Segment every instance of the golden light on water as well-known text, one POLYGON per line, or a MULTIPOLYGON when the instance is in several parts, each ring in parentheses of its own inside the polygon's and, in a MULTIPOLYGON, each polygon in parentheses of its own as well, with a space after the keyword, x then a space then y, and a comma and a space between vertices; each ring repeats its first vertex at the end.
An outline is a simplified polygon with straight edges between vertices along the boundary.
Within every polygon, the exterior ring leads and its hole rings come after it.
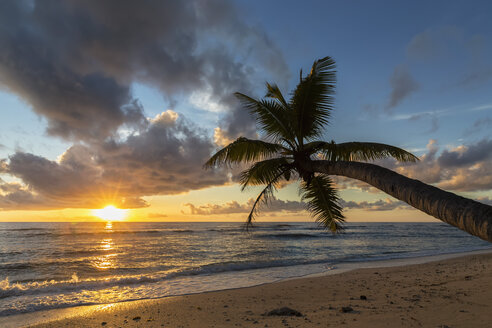
MULTIPOLYGON (((116 253, 110 253, 99 256, 92 259, 91 264, 98 269, 103 270, 112 268, 116 268, 116 263, 115 259, 117 255, 116 253)), ((114 251, 114 244, 112 238, 106 238, 101 241, 100 246, 101 251, 114 251)))
POLYGON ((96 209, 92 210, 93 215, 94 215, 107 221, 120 221, 124 220, 127 216, 128 214, 128 210, 126 209, 119 209, 112 205, 109 205, 101 209, 96 209))

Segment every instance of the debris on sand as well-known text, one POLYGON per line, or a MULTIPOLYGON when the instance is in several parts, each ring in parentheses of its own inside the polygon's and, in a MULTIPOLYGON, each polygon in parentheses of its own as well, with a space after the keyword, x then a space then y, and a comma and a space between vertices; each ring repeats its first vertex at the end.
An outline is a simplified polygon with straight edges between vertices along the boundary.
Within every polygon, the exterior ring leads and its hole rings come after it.
POLYGON ((340 309, 340 312, 345 313, 353 312, 353 308, 349 306, 345 307, 341 307, 340 309))
POLYGON ((287 307, 284 307, 276 309, 270 311, 265 315, 269 316, 295 316, 299 317, 303 316, 303 314, 296 310, 287 307))

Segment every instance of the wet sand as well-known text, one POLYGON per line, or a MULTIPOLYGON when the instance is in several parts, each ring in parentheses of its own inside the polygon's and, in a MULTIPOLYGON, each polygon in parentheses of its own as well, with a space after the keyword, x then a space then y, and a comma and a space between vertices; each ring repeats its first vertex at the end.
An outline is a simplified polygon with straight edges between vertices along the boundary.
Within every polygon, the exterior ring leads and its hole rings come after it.
MULTIPOLYGON (((191 295, 77 308, 59 312, 55 320, 28 327, 244 327, 451 327, 492 327, 492 253, 476 255, 469 255, 441 261, 405 266, 361 269, 325 276, 295 279, 259 286, 191 295), (267 315, 268 311, 286 307, 300 312, 301 316, 285 316, 267 315)), ((42 313, 34 313, 32 317, 42 321, 47 320, 42 313)))

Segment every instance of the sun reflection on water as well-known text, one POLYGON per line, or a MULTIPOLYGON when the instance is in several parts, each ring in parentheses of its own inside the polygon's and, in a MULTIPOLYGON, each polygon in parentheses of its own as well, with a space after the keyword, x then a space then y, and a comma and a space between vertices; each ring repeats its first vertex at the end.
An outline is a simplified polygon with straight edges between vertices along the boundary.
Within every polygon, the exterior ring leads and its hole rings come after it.
POLYGON ((106 232, 113 232, 112 228, 113 228, 111 220, 110 222, 109 220, 106 224, 105 228, 106 232))
MULTIPOLYGON (((95 257, 91 262, 92 266, 96 267, 97 269, 106 270, 104 269, 116 268, 115 258, 117 254, 115 253, 111 253, 95 257)), ((101 240, 98 248, 106 253, 115 249, 114 245, 113 238, 105 238, 101 240)), ((105 232, 109 233, 113 232, 113 227, 112 222, 107 222, 105 228, 105 232)))
POLYGON ((112 250, 113 248, 113 242, 112 238, 102 239, 100 246, 103 250, 107 251, 108 250, 112 250))

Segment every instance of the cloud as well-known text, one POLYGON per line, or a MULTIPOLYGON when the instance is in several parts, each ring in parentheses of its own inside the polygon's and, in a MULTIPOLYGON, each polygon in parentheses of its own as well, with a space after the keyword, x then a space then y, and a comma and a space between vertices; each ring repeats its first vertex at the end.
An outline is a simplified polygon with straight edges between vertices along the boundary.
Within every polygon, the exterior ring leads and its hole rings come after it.
MULTIPOLYGON (((213 204, 195 205, 191 203, 187 203, 183 205, 189 208, 190 212, 185 214, 198 215, 218 215, 225 214, 248 213, 250 212, 255 201, 256 200, 252 198, 242 205, 236 201, 228 202, 224 204, 213 204)), ((280 212, 292 212, 290 213, 300 212, 305 210, 305 203, 298 201, 281 200, 274 197, 269 201, 268 206, 262 205, 260 208, 263 213, 280 212)))
POLYGON ((140 124, 145 121, 143 111, 131 93, 131 84, 137 82, 156 87, 171 101, 181 97, 201 95, 202 99, 207 99, 209 106, 201 105, 206 111, 213 104, 218 108, 227 109, 220 126, 231 135, 243 134, 250 135, 254 132, 254 123, 249 115, 243 114, 232 94, 235 90, 252 94, 257 73, 261 71, 261 79, 270 76, 287 82, 289 72, 280 51, 261 29, 246 24, 231 3, 222 0, 188 1, 92 1, 78 0, 62 2, 49 0, 35 1, 9 1, 0 3, 0 45, 2 52, 0 59, 0 85, 19 95, 31 105, 34 111, 47 120, 49 134, 73 140, 100 140, 111 136, 122 125, 140 124))
POLYGON ((455 85, 459 87, 480 85, 485 83, 492 78, 492 67, 490 64, 490 55, 487 51, 489 41, 482 35, 477 34, 473 35, 467 35, 463 29, 455 26, 444 26, 428 29, 414 36, 408 44, 406 49, 409 59, 425 60, 436 65, 446 65, 447 59, 452 57, 452 66, 459 60, 461 69, 452 68, 460 74, 455 85))
POLYGON ((401 201, 393 200, 387 198, 384 200, 378 200, 373 202, 361 201, 363 202, 347 201, 341 200, 341 204, 344 209, 361 209, 371 211, 389 211, 399 209, 410 209, 411 207, 407 204, 401 201))
POLYGON ((442 110, 439 111, 433 111, 421 112, 410 114, 401 114, 395 115, 390 118, 392 120, 407 120, 411 122, 419 121, 424 120, 429 121, 430 125, 429 129, 424 133, 432 133, 436 132, 439 128, 439 121, 438 116, 449 115, 448 111, 442 110))
POLYGON ((428 29, 414 36, 408 44, 406 50, 409 57, 417 59, 425 59, 427 60, 436 58, 449 52, 454 44, 459 44, 461 45, 466 41, 464 33, 460 28, 453 26, 443 26, 441 27, 428 29))
POLYGON ((148 213, 147 216, 147 218, 154 219, 158 219, 167 218, 168 216, 167 214, 159 213, 148 213))
POLYGON ((437 131, 439 128, 439 121, 437 117, 432 117, 431 122, 431 126, 429 130, 428 129, 428 133, 432 133, 437 132, 437 131))
POLYGON ((0 180, 0 209, 20 209, 18 208, 27 209, 49 209, 51 205, 47 205, 46 200, 42 197, 36 195, 31 191, 27 187, 17 183, 7 183, 0 180))
POLYGON ((400 104, 403 100, 413 93, 419 89, 419 85, 410 74, 405 66, 400 65, 395 68, 391 77, 390 78, 391 93, 386 109, 387 112, 391 112, 393 108, 400 104))
POLYGON ((485 105, 481 105, 470 109, 470 111, 479 111, 488 110, 492 109, 492 104, 483 104, 485 105))
POLYGON ((471 127, 467 128, 464 133, 466 135, 470 135, 482 130, 485 128, 488 128, 492 126, 492 118, 488 117, 484 117, 476 120, 471 127))
MULTIPOLYGON (((484 139, 472 144, 462 145, 442 150, 436 139, 431 139, 427 145, 427 152, 420 156, 420 161, 413 163, 401 163, 391 159, 378 160, 373 163, 395 171, 405 176, 430 184, 434 185, 442 189, 457 192, 473 192, 488 191, 492 190, 492 140, 484 139)), ((366 183, 357 180, 340 177, 335 177, 336 186, 341 189, 356 189, 369 192, 380 193, 380 191, 366 183)))
POLYGON ((202 130, 172 111, 166 111, 149 120, 147 125, 136 134, 129 135, 125 140, 108 139, 103 142, 89 146, 81 144, 73 145, 55 161, 28 153, 18 152, 2 162, 1 171, 22 180, 25 186, 11 191, 5 183, 0 185, 4 189, 0 204, 0 208, 10 209, 17 205, 17 209, 35 207, 43 201, 43 207, 58 208, 96 208, 110 203, 122 207, 143 207, 148 205, 141 197, 149 195, 168 194, 176 194, 216 185, 222 185, 228 182, 227 172, 216 170, 203 171, 202 166, 215 147, 202 130))
POLYGON ((411 57, 422 59, 426 59, 434 57, 438 52, 434 38, 429 30, 428 30, 414 36, 409 43, 406 48, 407 54, 411 57))
POLYGON ((420 161, 416 163, 398 163, 394 161, 386 161, 383 165, 400 173, 411 178, 417 179, 427 183, 433 184, 442 189, 458 192, 466 192, 492 190, 492 140, 484 139, 473 144, 461 145, 450 149, 446 149, 439 153, 439 148, 436 140, 431 140, 427 147, 429 151, 420 157, 420 161))
POLYGON ((492 160, 492 140, 482 140, 474 144, 466 146, 459 146, 454 148, 450 150, 444 150, 441 154, 437 160, 438 164, 442 167, 448 168, 457 167, 470 167, 480 162, 492 160))
POLYGON ((133 83, 144 84, 158 89, 171 104, 182 100, 199 109, 218 112, 217 143, 231 140, 240 135, 256 136, 254 120, 239 104, 232 94, 236 91, 253 94, 259 79, 275 78, 282 85, 289 79, 289 71, 280 51, 272 40, 259 27, 247 25, 231 2, 221 0, 165 1, 87 1, 77 0, 64 2, 31 0, 24 1, 0 2, 0 87, 21 96, 46 123, 48 134, 72 141, 73 145, 56 161, 19 150, 7 159, 0 159, 0 173, 8 174, 22 180, 17 190, 3 191, 0 200, 0 209, 85 207, 95 207, 110 201, 124 207, 148 206, 142 197, 147 195, 174 194, 231 182, 224 171, 203 171, 202 165, 215 149, 209 131, 204 131, 174 111, 167 111, 151 119, 146 118, 144 108, 131 92, 133 83))
MULTIPOLYGON (((217 215, 241 213, 246 214, 250 212, 254 203, 254 199, 252 198, 242 205, 236 201, 233 201, 222 204, 213 204, 195 205, 191 203, 183 204, 189 208, 189 213, 182 212, 183 214, 200 215, 217 215)), ((345 210, 360 209, 371 211, 388 211, 398 209, 406 209, 411 207, 403 202, 386 198, 388 199, 371 202, 364 201, 360 202, 340 200, 340 204, 345 210)), ((262 205, 261 210, 262 213, 275 213, 281 212, 298 213, 306 211, 304 202, 298 201, 284 201, 274 197, 268 205, 269 206, 262 205)))
POLYGON ((233 142, 234 140, 229 137, 226 132, 219 127, 218 127, 214 129, 214 136, 213 136, 215 144, 221 147, 224 147, 233 142))

